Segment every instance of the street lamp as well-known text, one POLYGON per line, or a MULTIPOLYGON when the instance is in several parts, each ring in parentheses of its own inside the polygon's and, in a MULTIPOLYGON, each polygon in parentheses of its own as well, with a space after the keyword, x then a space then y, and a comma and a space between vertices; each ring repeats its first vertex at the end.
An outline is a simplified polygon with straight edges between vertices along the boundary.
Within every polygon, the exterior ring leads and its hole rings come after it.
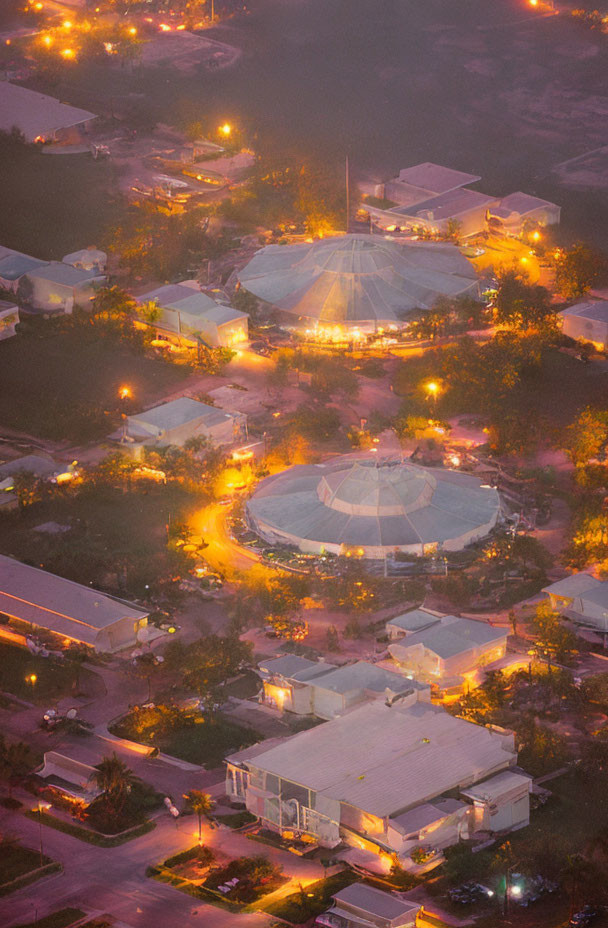
POLYGON ((26 683, 32 684, 32 688, 34 688, 38 678, 37 679, 37 674, 33 673, 29 673, 25 678, 26 683))
POLYGON ((121 416, 123 423, 123 433, 122 435, 123 441, 126 441, 127 429, 127 416, 125 409, 126 401, 132 397, 132 389, 127 385, 122 385, 118 391, 118 396, 121 403, 121 416))
POLYGON ((39 825, 40 855, 40 867, 42 868, 44 865, 43 840, 42 819, 42 810, 47 810, 52 807, 50 803, 42 803, 38 798, 37 810, 38 810, 39 825))
POLYGON ((425 384, 425 387, 429 400, 432 400, 434 408, 436 406, 437 400, 438 395, 440 391, 440 385, 435 381, 430 381, 425 384))
POLYGON ((219 130, 222 135, 227 138, 231 135, 232 130, 232 126, 228 123, 224 123, 223 125, 219 127, 219 130))
POLYGON ((118 395, 121 400, 125 400, 131 398, 132 394, 131 387, 124 385, 119 388, 118 395))

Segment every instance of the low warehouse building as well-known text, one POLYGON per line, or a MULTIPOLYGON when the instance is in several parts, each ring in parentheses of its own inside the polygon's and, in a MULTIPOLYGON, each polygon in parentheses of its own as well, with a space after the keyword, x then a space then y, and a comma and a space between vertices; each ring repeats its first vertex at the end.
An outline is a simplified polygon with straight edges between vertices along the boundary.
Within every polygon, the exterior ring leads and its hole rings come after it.
POLYGON ((325 928, 380 928, 415 928, 417 915, 421 908, 420 904, 404 899, 360 882, 356 882, 332 895, 333 903, 330 909, 316 918, 315 925, 325 928))
MULTIPOLYGON (((227 758, 226 792, 232 799, 244 802, 269 830, 308 835, 325 847, 334 847, 342 842, 380 856, 396 854, 402 866, 412 866, 411 851, 420 842, 404 843, 404 835, 412 833, 399 817, 443 798, 448 791, 462 791, 516 765, 517 759, 513 733, 477 725, 452 716, 442 708, 426 702, 396 702, 391 707, 377 699, 314 728, 268 745, 257 744, 227 758)), ((466 815, 450 808, 441 811, 452 818, 451 833, 443 835, 444 847, 457 842, 472 832, 470 807, 466 815)), ((516 794, 513 800, 517 807, 503 816, 524 825, 528 812, 516 794)), ((432 834, 422 846, 435 848, 432 834)))
POLYGON ((156 447, 172 445, 183 446, 190 438, 207 438, 212 444, 220 446, 232 444, 245 436, 246 426, 246 415, 239 413, 233 413, 186 397, 182 397, 150 409, 138 414, 127 417, 125 431, 119 433, 121 442, 140 450, 144 447, 156 447))
POLYGON ((247 504, 247 515, 253 530, 271 543, 290 544, 307 553, 330 553, 381 559, 400 551, 418 555, 430 554, 439 549, 458 550, 489 534, 501 516, 500 497, 495 489, 481 485, 479 480, 471 475, 435 468, 427 468, 396 460, 381 461, 349 456, 318 465, 295 466, 263 480, 247 504))
POLYGON ((571 575, 543 589, 548 596, 553 609, 578 624, 606 635, 608 634, 608 582, 603 582, 585 572, 580 572, 571 575))
POLYGON ((505 657, 508 633, 506 628, 494 627, 485 622, 451 615, 443 615, 423 629, 407 635, 389 645, 389 652, 402 671, 416 680, 437 686, 442 690, 461 688, 468 680, 473 681, 476 669, 505 657))
POLYGON ((137 301, 141 304, 157 304, 159 311, 158 319, 150 323, 150 327, 155 328, 158 334, 180 343, 195 345, 200 341, 209 347, 231 347, 248 341, 248 315, 218 301, 201 291, 196 281, 188 281, 177 284, 166 285, 138 296, 137 301))
POLYGON ((425 692, 430 701, 430 688, 408 679, 402 675, 364 661, 338 667, 321 661, 315 662, 293 655, 285 655, 259 664, 259 672, 262 679, 265 703, 280 709, 328 720, 337 716, 357 705, 375 699, 381 699, 388 703, 412 697, 414 701, 423 698, 421 693, 425 692))
POLYGON ((561 213, 561 207, 550 202, 520 191, 511 194, 493 203, 488 209, 488 225, 491 231, 496 231, 513 236, 520 236, 526 227, 559 225, 561 213))
POLYGON ((16 128, 22 133, 27 142, 59 142, 65 144, 73 144, 81 142, 97 117, 95 114, 63 103, 57 99, 5 80, 0 82, 0 131, 9 132, 16 128))
POLYGON ((83 643, 101 652, 112 652, 137 644, 139 632, 147 626, 148 613, 133 604, 34 567, 5 556, 0 556, 0 611, 13 620, 27 624, 33 629, 46 629, 68 640, 83 643))

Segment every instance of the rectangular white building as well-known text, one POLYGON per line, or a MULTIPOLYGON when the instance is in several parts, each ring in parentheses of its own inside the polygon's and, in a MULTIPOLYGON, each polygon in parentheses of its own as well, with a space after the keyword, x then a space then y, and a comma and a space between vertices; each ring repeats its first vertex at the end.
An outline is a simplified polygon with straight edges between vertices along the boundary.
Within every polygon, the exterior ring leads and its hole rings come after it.
POLYGON ((586 301, 574 305, 562 311, 558 314, 561 320, 562 332, 573 339, 588 341, 601 351, 608 349, 608 301, 586 301))
POLYGON ((159 334, 167 336, 178 342, 194 345, 200 340, 209 347, 232 347, 248 341, 248 315, 213 299, 199 288, 197 282, 189 281, 181 283, 166 285, 138 296, 137 301, 141 304, 156 304, 160 311, 158 319, 150 324, 159 334))
POLYGON ((246 416, 241 413, 233 413, 184 396, 134 415, 128 416, 126 422, 126 431, 120 433, 121 441, 135 448, 175 445, 181 447, 189 438, 204 437, 216 446, 230 445, 244 438, 246 429, 246 416))
MULTIPOLYGON (((513 733, 479 726, 450 715, 444 709, 425 702, 387 704, 377 699, 315 728, 276 742, 273 746, 259 744, 227 758, 226 791, 232 799, 241 801, 269 829, 310 835, 322 845, 330 848, 342 842, 380 854, 398 853, 405 866, 412 845, 404 845, 398 819, 407 812, 444 797, 445 792, 467 788, 515 765, 517 758, 513 733)), ((469 833, 468 819, 456 816, 454 829, 447 842, 452 843, 469 833)))

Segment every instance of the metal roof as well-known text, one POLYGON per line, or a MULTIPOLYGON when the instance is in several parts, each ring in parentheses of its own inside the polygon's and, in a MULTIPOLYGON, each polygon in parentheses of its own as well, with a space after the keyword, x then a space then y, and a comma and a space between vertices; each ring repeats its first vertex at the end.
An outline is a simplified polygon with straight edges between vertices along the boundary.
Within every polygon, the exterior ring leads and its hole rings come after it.
POLYGON ((481 177, 452 169, 444 166, 429 162, 425 162, 399 171, 399 176, 394 180, 437 194, 441 194, 459 187, 479 181, 481 177))
POLYGON ((0 555, 0 611, 23 621, 89 644, 95 644, 99 631, 125 618, 137 621, 145 617, 148 613, 134 605, 96 590, 22 563, 11 558, 0 555))
POLYGON ((334 665, 329 665, 322 662, 314 661, 296 655, 288 654, 279 657, 262 661, 258 664, 258 668, 262 673, 270 675, 278 675, 287 679, 291 679, 298 676, 300 672, 309 673, 316 671, 319 674, 326 672, 329 669, 334 669, 334 665))
POLYGON ((579 594, 580 598, 583 603, 592 603, 601 607, 608 607, 608 582, 604 582, 592 589, 588 589, 579 594))
POLYGON ((57 464, 51 459, 37 455, 28 455, 13 460, 0 465, 0 478, 11 477, 17 473, 29 472, 39 477, 51 477, 65 470, 65 465, 57 464))
MULTIPOLYGON (((586 301, 567 308, 559 312, 560 317, 567 317, 574 316, 599 322, 608 323, 608 301, 586 301)), ((0 277, 2 275, 0 269, 0 277)))
POLYGON ((390 210, 391 214, 434 221, 444 221, 451 218, 455 218, 474 209, 485 207, 492 203, 496 202, 496 198, 476 191, 472 191, 464 188, 458 188, 409 206, 397 207, 390 210))
POLYGON ((551 202, 520 191, 510 194, 499 201, 496 209, 492 208, 490 213, 505 216, 515 213, 522 215, 543 207, 557 207, 551 202))
POLYGON ((483 645, 496 642, 508 636, 508 629, 494 627, 485 622, 453 616, 443 616, 430 626, 402 639, 398 642, 389 646, 390 653, 397 659, 406 655, 409 650, 419 644, 442 659, 448 659, 483 645))
POLYGON ((493 731, 450 715, 443 708, 420 702, 410 706, 397 703, 390 708, 381 700, 375 700, 334 720, 288 738, 266 751, 256 752, 249 762, 243 752, 234 758, 252 766, 382 817, 398 814, 408 808, 434 798, 448 790, 477 780, 512 765, 516 757, 512 734, 493 731))
POLYGON ((513 771, 505 771, 482 782, 463 790, 462 793, 466 797, 492 803, 513 790, 525 786, 529 792, 533 780, 529 777, 513 771))
POLYGON ((394 626, 405 631, 414 632, 428 627, 442 617, 441 613, 434 612, 421 607, 421 608, 408 611, 387 621, 385 626, 394 626))
POLYGON ((61 262, 51 262, 27 272, 29 277, 33 279, 41 279, 48 280, 54 283, 71 287, 76 287, 83 283, 104 277, 96 270, 86 270, 61 262))
POLYGON ((578 596, 601 585, 601 581, 586 572, 582 571, 570 575, 548 586, 543 588, 542 592, 568 598, 578 596))
POLYGON ((497 520, 500 512, 500 497, 495 489, 482 487, 478 479, 469 475, 446 470, 426 468, 400 461, 380 461, 347 457, 326 464, 295 466, 263 480, 247 504, 248 514, 261 534, 279 532, 298 543, 305 541, 328 545, 394 549, 465 539, 487 533, 497 520))
POLYGON ((217 325, 221 325, 234 320, 245 318, 247 314, 218 303, 205 293, 185 284, 169 284, 137 296, 138 303, 157 302, 160 307, 170 309, 196 317, 203 317, 217 325))
POLYGON ((364 689, 383 694, 387 689, 393 693, 402 693, 414 688, 421 689, 425 687, 410 680, 399 673, 387 670, 374 664, 364 661, 354 663, 335 668, 330 668, 324 673, 312 680, 314 686, 337 693, 344 694, 357 690, 364 689))
POLYGON ((9 132, 16 126, 30 143, 39 137, 44 137, 59 130, 71 127, 96 118, 95 114, 63 103, 52 97, 6 81, 0 81, 0 130, 9 132))
POLYGON ((7 280, 17 280, 25 274, 47 265, 49 263, 24 254, 14 253, 6 256, 0 259, 0 278, 7 280))
POLYGON ((186 424, 200 420, 210 427, 233 418, 231 414, 222 409, 205 404, 187 397, 182 397, 128 417, 129 429, 130 433, 140 426, 147 432, 153 431, 162 432, 170 431, 186 424))
POLYGON ((342 236, 308 244, 270 245, 258 251, 238 275, 243 286, 260 299, 294 315, 325 324, 399 321, 404 314, 417 309, 430 308, 440 296, 477 295, 478 285, 474 268, 453 245, 412 243, 398 244, 380 237, 360 234, 342 236))
POLYGON ((454 799, 446 799, 431 803, 424 803, 397 816, 391 818, 390 823, 399 827, 403 834, 412 834, 429 825, 442 819, 460 809, 465 808, 467 804, 454 799))
POLYGON ((373 917, 392 920, 412 914, 421 908, 421 904, 398 898, 390 893, 375 888, 360 882, 356 882, 335 893, 332 898, 337 902, 354 907, 373 917))

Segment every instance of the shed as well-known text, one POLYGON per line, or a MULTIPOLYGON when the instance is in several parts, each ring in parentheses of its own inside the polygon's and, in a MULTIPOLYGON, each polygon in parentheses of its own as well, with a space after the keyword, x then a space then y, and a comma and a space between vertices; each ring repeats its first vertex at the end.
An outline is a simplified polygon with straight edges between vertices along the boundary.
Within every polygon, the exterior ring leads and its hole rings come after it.
POLYGON ((605 351, 608 347, 608 301, 595 301, 591 300, 576 304, 562 311, 558 314, 561 320, 562 332, 573 339, 591 342, 601 351, 605 351))
POLYGON ((25 273, 20 285, 23 297, 33 308, 50 312, 57 312, 71 314, 75 305, 86 307, 95 296, 96 288, 106 283, 106 277, 95 271, 83 270, 61 262, 54 262, 25 273))

